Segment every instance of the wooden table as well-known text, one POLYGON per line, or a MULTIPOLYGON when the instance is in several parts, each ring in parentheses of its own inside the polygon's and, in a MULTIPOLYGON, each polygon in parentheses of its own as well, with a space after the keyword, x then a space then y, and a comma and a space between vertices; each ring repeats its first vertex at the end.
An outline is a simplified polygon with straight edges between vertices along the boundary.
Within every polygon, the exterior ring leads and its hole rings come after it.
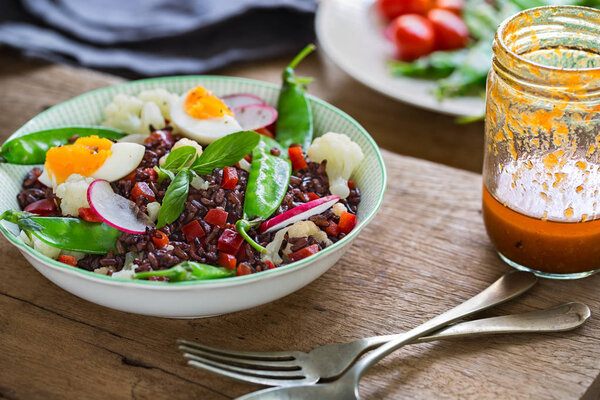
MULTIPOLYGON (((252 385, 237 383, 186 366, 175 345, 177 337, 236 349, 279 350, 293 348, 306 351, 318 345, 407 330, 469 298, 509 269, 497 257, 486 236, 481 219, 480 175, 383 151, 390 179, 382 211, 362 233, 344 258, 321 278, 299 291, 276 302, 242 312, 207 319, 173 320, 148 317, 118 312, 89 303, 59 289, 35 271, 5 239, 0 245, 0 398, 15 399, 96 398, 101 399, 229 399, 259 388, 252 385)), ((597 399, 600 395, 600 320, 594 317, 582 328, 568 333, 509 335, 407 346, 381 362, 364 377, 360 390, 364 398, 471 399, 597 399)), ((317 76, 312 92, 343 108, 362 122, 384 148, 473 170, 480 169, 481 126, 455 127, 449 118, 402 106, 353 82, 322 57, 308 65, 300 72, 317 76)), ((0 140, 41 110, 83 92, 120 81, 114 77, 79 69, 16 60, 7 52, 0 54, 0 140)), ((578 300, 591 306, 592 315, 600 313, 600 275, 583 280, 568 282, 542 280, 524 297, 493 310, 488 315, 529 311, 578 300)), ((222 72, 277 82, 283 59, 263 64, 245 65, 222 72)))

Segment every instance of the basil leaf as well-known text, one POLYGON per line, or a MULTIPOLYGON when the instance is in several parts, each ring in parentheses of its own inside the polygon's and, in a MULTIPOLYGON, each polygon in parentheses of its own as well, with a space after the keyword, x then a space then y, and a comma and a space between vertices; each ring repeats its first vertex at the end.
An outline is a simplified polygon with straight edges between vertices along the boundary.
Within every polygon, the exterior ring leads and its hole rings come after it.
POLYGON ((211 174, 214 168, 222 168, 226 166, 231 166, 235 164, 252 151, 258 144, 260 140, 260 135, 252 131, 243 131, 231 134, 217 140, 205 148, 201 156, 197 158, 190 168, 199 175, 211 174))
POLYGON ((175 177, 175 173, 169 170, 162 168, 163 167, 154 166, 154 170, 157 172, 158 176, 158 183, 162 183, 164 179, 168 178, 172 181, 173 181, 175 177))
POLYGON ((190 172, 188 168, 184 168, 180 171, 179 171, 168 187, 166 192, 159 212, 158 219, 157 228, 161 228, 167 224, 174 222, 181 214, 183 212, 189 191, 190 177, 190 172))
POLYGON ((170 170, 179 170, 187 165, 191 161, 196 157, 196 148, 189 146, 182 146, 170 152, 167 157, 164 165, 162 168, 170 170))

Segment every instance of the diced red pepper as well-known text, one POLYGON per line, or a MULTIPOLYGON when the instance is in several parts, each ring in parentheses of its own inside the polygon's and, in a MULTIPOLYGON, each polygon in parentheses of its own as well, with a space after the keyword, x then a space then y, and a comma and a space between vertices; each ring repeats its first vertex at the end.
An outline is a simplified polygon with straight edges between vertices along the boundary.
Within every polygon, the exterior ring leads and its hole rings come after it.
POLYGON ((58 209, 55 202, 51 199, 42 199, 31 203, 24 208, 24 211, 28 212, 42 216, 47 216, 58 213, 58 209))
POLYGON ((223 170, 223 177, 221 187, 225 189, 235 189, 236 185, 238 181, 238 176, 237 169, 234 167, 225 167, 223 170))
POLYGON ((227 222, 228 213, 221 208, 217 208, 213 209, 210 209, 204 218, 204 221, 211 225, 220 227, 224 228, 227 222))
POLYGON ((245 261, 247 259, 246 250, 246 246, 242 245, 236 255, 237 260, 241 262, 245 261))
POLYGON ((158 173, 152 168, 147 168, 143 170, 148 176, 148 182, 156 182, 158 179, 158 173))
POLYGON ((148 183, 144 182, 137 182, 133 188, 131 194, 131 200, 135 202, 138 198, 142 197, 146 198, 149 202, 153 202, 155 199, 155 195, 148 183))
POLYGON ((319 247, 316 243, 312 245, 308 246, 294 252, 288 255, 288 260, 289 258, 290 262, 294 262, 305 258, 317 253, 319 251, 319 247))
POLYGON ((197 220, 193 220, 181 228, 188 242, 191 243, 197 238, 199 239, 205 236, 205 231, 197 220))
POLYGON ((275 266, 271 261, 267 261, 265 262, 269 270, 270 269, 274 269, 275 267, 275 266))
POLYGON ((156 230, 156 235, 152 237, 154 244, 157 248, 162 248, 168 245, 169 243, 169 239, 166 234, 159 230, 156 230))
POLYGON ((133 171, 124 177, 120 179, 122 180, 125 180, 135 182, 136 176, 136 170, 133 171))
POLYGON ((76 266, 77 264, 77 260, 75 257, 67 255, 61 255, 58 257, 58 261, 65 264, 73 266, 76 266))
POLYGON ((82 207, 78 209, 78 213, 80 217, 86 221, 91 222, 103 222, 103 220, 93 209, 86 207, 82 207))
POLYGON ((356 223, 356 215, 352 214, 348 212, 343 212, 341 216, 340 217, 339 223, 338 225, 340 232, 347 234, 355 227, 356 223))
POLYGON ((252 161, 252 157, 249 153, 248 155, 244 156, 244 158, 247 162, 251 163, 252 161))
POLYGON ((305 158, 301 147, 290 147, 288 150, 289 157, 292 163, 293 170, 298 170, 305 169, 307 166, 306 160, 305 158))
POLYGON ((309 192, 308 194, 307 192, 307 197, 308 197, 310 201, 316 200, 320 198, 317 194, 313 192, 309 192))
POLYGON ((152 132, 152 134, 144 140, 144 143, 157 143, 155 144, 161 143, 168 147, 172 147, 175 141, 173 136, 169 130, 159 130, 152 132))
POLYGON ((350 190, 353 190, 355 187, 355 182, 351 180, 348 181, 348 186, 350 190))
POLYGON ((220 266, 231 269, 235 269, 236 268, 237 260, 235 256, 222 252, 219 253, 218 263, 220 266))
POLYGON ((244 238, 237 232, 231 229, 225 229, 221 235, 218 240, 218 250, 230 254, 236 254, 241 246, 244 242, 244 238))
POLYGON ((252 274, 252 270, 250 266, 248 264, 244 263, 240 263, 237 268, 235 276, 240 276, 252 274))
POLYGON ((329 221, 329 226, 325 228, 325 231, 327 235, 332 237, 336 237, 339 235, 340 231, 338 226, 335 222, 331 221, 329 221))
POLYGON ((265 127, 257 129, 256 128, 255 132, 259 133, 259 134, 267 136, 273 139, 274 139, 274 135, 270 130, 265 127))

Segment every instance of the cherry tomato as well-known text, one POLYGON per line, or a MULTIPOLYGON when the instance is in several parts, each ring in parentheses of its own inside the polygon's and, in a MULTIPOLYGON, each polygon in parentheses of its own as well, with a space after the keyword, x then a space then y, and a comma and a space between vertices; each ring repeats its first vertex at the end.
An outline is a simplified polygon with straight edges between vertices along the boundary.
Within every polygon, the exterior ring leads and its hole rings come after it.
POLYGON ((462 19, 452 12, 444 9, 432 9, 427 15, 428 18, 432 23, 435 34, 435 45, 437 50, 451 50, 465 47, 469 38, 469 32, 468 28, 462 19))
POLYGON ((397 55, 400 60, 407 61, 411 61, 432 52, 435 44, 435 39, 433 25, 428 19, 420 15, 414 14, 407 14, 397 18, 392 22, 393 28, 393 35, 397 50, 397 55))
POLYGON ((450 11, 458 15, 461 15, 465 5, 465 0, 437 0, 435 8, 445 9, 450 11))
POLYGON ((31 203, 24 208, 24 211, 28 212, 42 216, 47 216, 55 214, 58 212, 58 209, 55 202, 51 199, 42 199, 31 203))
POLYGON ((419 14, 424 14, 433 7, 433 0, 377 0, 377 6, 381 14, 388 19, 391 20, 401 15, 414 13, 419 14))

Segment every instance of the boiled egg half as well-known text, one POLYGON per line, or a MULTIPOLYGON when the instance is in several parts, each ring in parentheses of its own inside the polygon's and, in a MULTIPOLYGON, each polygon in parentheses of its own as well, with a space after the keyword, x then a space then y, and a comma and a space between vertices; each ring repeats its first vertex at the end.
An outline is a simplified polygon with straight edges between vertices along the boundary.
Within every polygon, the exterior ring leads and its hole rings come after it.
POLYGON ((72 144, 52 148, 47 151, 43 174, 37 179, 47 186, 53 187, 64 182, 71 174, 76 174, 97 179, 102 179, 112 182, 120 179, 132 172, 142 161, 145 151, 145 147, 135 143, 114 143, 108 139, 96 136, 80 137, 72 144))
POLYGON ((235 119, 232 112, 224 103, 224 102, 202 86, 198 86, 191 89, 185 94, 171 103, 171 117, 173 122, 184 135, 204 145, 209 144, 218 139, 232 133, 238 132, 243 130, 239 124, 235 119))

